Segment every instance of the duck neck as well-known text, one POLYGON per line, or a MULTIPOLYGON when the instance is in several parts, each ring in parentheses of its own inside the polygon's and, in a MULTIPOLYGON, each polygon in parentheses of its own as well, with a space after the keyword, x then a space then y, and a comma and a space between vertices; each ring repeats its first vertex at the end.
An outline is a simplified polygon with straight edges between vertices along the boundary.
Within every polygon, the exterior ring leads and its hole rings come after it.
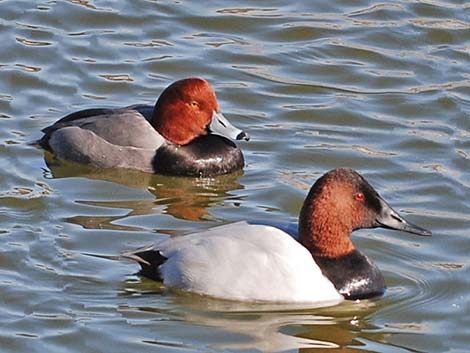
POLYGON ((299 222, 299 242, 308 249, 314 258, 319 257, 338 258, 352 252, 356 249, 350 239, 350 235, 353 229, 345 222, 341 222, 335 212, 327 207, 322 207, 321 202, 305 202, 300 213, 299 222))

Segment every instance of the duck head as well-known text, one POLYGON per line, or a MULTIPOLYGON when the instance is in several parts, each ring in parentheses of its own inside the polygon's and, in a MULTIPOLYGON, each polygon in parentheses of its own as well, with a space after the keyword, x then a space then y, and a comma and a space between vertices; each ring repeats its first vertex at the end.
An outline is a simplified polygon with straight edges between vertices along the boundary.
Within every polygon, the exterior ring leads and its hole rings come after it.
POLYGON ((175 82, 166 88, 160 96, 155 106, 152 118, 150 122, 155 129, 166 139, 171 142, 180 145, 186 145, 198 137, 210 133, 224 136, 234 140, 249 140, 249 135, 234 126, 224 117, 220 111, 215 92, 207 81, 199 78, 187 78, 175 82))
POLYGON ((350 239, 351 232, 358 229, 380 227, 403 231, 424 236, 430 236, 431 232, 408 221, 401 216, 386 203, 383 199, 361 175, 352 169, 335 169, 322 176, 312 187, 303 205, 299 219, 299 234, 300 242, 316 257, 338 258, 355 250, 355 248, 350 239))

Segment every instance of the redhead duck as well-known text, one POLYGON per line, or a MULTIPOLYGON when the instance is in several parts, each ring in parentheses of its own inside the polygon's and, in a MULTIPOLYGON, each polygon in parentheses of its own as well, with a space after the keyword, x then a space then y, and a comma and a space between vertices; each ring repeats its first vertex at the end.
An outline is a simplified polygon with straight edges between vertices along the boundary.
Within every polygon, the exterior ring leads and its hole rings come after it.
POLYGON ((101 168, 121 168, 134 169, 146 172, 178 175, 203 176, 229 173, 244 167, 244 160, 242 152, 231 140, 249 140, 249 135, 234 126, 221 114, 215 93, 208 82, 199 78, 187 78, 173 83, 162 92, 154 107, 143 105, 135 105, 117 109, 87 109, 69 114, 52 125, 42 130, 45 135, 38 141, 39 145, 53 153, 57 158, 81 163, 101 168))
POLYGON ((361 175, 350 169, 336 169, 325 174, 313 185, 301 209, 299 220, 299 242, 283 231, 272 226, 249 224, 245 222, 232 223, 189 235, 167 239, 153 246, 123 255, 138 262, 143 276, 163 282, 165 286, 230 300, 305 303, 337 303, 344 299, 361 299, 383 294, 385 290, 384 279, 378 267, 369 259, 358 251, 350 240, 351 232, 358 229, 380 227, 398 230, 425 236, 432 235, 429 231, 411 223, 403 218, 387 204, 361 175))

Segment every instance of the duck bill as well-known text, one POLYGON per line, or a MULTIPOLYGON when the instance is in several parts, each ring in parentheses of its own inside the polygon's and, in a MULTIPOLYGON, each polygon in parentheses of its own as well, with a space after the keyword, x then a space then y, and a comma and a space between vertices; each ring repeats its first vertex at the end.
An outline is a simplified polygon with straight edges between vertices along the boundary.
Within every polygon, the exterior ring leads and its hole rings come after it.
POLYGON ((380 199, 380 203, 382 209, 379 215, 376 219, 377 226, 390 229, 398 230, 422 236, 430 236, 433 234, 428 230, 423 228, 408 221, 401 216, 387 204, 384 200, 380 199))
POLYGON ((239 129, 234 126, 225 118, 223 114, 214 111, 212 116, 212 120, 209 126, 209 130, 214 134, 220 135, 229 138, 233 140, 241 140, 243 139, 247 141, 250 139, 249 135, 240 129, 239 129))

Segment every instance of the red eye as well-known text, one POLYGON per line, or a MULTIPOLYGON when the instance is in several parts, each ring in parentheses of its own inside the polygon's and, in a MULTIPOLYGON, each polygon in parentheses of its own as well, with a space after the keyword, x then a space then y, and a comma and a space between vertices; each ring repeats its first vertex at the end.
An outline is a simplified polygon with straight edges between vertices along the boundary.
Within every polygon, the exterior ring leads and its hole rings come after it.
POLYGON ((356 193, 354 197, 356 200, 360 201, 364 200, 364 194, 362 193, 356 193))

